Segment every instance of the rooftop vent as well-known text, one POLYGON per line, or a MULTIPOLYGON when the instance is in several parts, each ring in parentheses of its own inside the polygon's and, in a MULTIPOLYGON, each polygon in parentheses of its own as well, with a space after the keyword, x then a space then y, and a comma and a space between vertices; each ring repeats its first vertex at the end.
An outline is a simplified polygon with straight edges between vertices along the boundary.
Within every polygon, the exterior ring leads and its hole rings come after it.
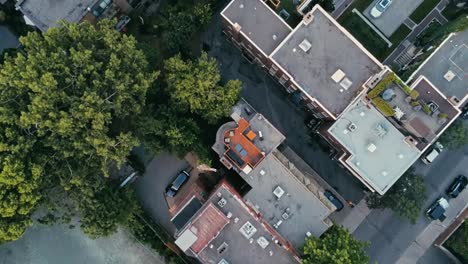
POLYGON ((351 87, 352 83, 352 82, 349 78, 345 77, 340 83, 340 86, 346 90, 347 90, 351 87))
POLYGON ((304 52, 308 52, 310 49, 312 45, 311 44, 307 39, 304 39, 299 45, 299 46, 304 52))
POLYGON ((450 70, 448 70, 443 77, 449 82, 450 82, 457 76, 450 70))
POLYGON ((217 263, 220 264, 229 264, 229 262, 224 259, 222 259, 217 263))
POLYGON ((274 189, 273 193, 277 198, 278 200, 284 195, 285 191, 279 186, 278 186, 274 189))
POLYGON ((218 205, 222 208, 227 204, 227 200, 223 198, 222 198, 218 201, 218 205))
POLYGON ((377 124, 373 130, 372 132, 377 136, 381 138, 382 138, 387 134, 387 130, 380 124, 377 124))
POLYGON ((341 69, 338 69, 331 77, 331 78, 335 83, 339 83, 346 75, 341 69))
POLYGON ((304 24, 307 25, 308 25, 313 21, 314 17, 312 14, 312 12, 309 12, 308 14, 303 17, 304 24))
POLYGON ((376 151, 374 150, 377 150, 377 146, 375 144, 371 143, 370 143, 367 148, 368 151, 372 153, 376 151))
POLYGON ((227 249, 228 248, 228 244, 225 242, 223 242, 217 249, 218 254, 220 254, 224 253, 227 249))
POLYGON ((357 125, 351 122, 348 126, 347 129, 350 131, 348 132, 352 132, 356 130, 357 129, 357 125))
POLYGON ((257 239, 258 246, 259 244, 261 248, 264 249, 269 245, 269 242, 265 237, 261 236, 257 239))
POLYGON ((248 239, 250 239, 257 231, 257 230, 248 220, 239 230, 244 237, 248 239))

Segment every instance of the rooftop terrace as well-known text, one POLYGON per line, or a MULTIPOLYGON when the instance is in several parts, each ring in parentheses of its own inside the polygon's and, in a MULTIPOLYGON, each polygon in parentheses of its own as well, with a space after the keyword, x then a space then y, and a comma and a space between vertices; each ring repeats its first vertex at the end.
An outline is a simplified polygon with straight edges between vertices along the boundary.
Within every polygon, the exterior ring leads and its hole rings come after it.
POLYGON ((346 108, 358 95, 363 90, 362 85, 372 76, 382 70, 382 64, 375 58, 356 40, 317 4, 312 10, 276 50, 272 53, 272 57, 281 67, 287 71, 304 92, 317 101, 336 117, 342 113, 346 108))
MULTIPOLYGON (((208 237, 201 239, 196 235, 195 242, 189 241, 198 248, 203 248, 198 254, 199 259, 204 263, 257 263, 261 264, 282 263, 299 263, 294 257, 293 253, 287 250, 279 244, 285 244, 281 237, 270 228, 264 225, 248 208, 244 203, 241 198, 226 185, 222 184, 213 194, 209 199, 204 211, 201 212, 196 221, 199 227, 207 231, 202 233, 207 233, 212 234, 208 237), (211 211, 216 211, 212 218, 205 216, 207 207, 211 211), (221 219, 228 219, 227 224, 224 225, 225 221, 221 219), (218 212, 225 216, 218 216, 218 212), (224 227, 219 229, 220 225, 224 227)), ((189 225, 186 230, 191 230, 193 226, 189 225)), ((195 233, 200 231, 196 228, 195 233)), ((179 233, 182 237, 183 232, 179 233)))
POLYGON ((292 30, 289 25, 288 25, 261 0, 234 0, 220 13, 233 24, 238 24, 242 33, 251 40, 268 56, 282 41, 292 30))
POLYGON ((380 194, 384 194, 400 177, 417 159, 422 152, 416 148, 409 138, 404 135, 388 120, 376 109, 371 105, 360 100, 345 113, 329 128, 328 132, 342 145, 352 154, 341 161, 360 175, 360 180, 369 185, 380 194))
MULTIPOLYGON (((423 150, 437 138, 441 133, 458 115, 460 111, 453 105, 434 87, 429 83, 425 77, 421 77, 410 87, 407 86, 391 72, 385 79, 392 78, 396 79, 381 87, 379 83, 368 95, 373 99, 372 93, 381 101, 376 107, 380 109, 382 104, 385 104, 392 108, 394 113, 389 116, 390 121, 405 134, 410 133, 413 137, 419 141, 418 148, 423 150), (375 94, 376 91, 380 91, 379 95, 375 94)), ((387 83, 384 79, 383 83, 387 83)))
POLYGON ((415 81, 420 75, 424 75, 436 88, 448 98, 455 96, 462 102, 464 98, 466 99, 468 95, 468 30, 452 34, 421 66, 412 76, 415 81))

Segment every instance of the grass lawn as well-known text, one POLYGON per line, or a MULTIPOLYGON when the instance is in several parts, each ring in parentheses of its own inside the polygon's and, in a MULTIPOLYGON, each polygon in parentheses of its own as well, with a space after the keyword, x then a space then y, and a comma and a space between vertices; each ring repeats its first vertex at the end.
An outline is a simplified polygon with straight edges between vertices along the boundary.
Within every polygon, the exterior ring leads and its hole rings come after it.
POLYGON ((462 9, 464 8, 458 8, 454 5, 452 4, 448 4, 450 5, 447 5, 441 13, 442 13, 442 15, 450 21, 455 19, 461 15, 464 14, 468 14, 468 8, 462 9))
POLYGON ((451 236, 444 244, 444 246, 448 248, 448 249, 464 263, 468 263, 468 222, 464 222, 451 236))
POLYGON ((408 27, 403 24, 395 31, 389 39, 393 45, 389 48, 386 42, 369 26, 357 15, 353 13, 350 14, 340 21, 341 25, 344 27, 360 42, 377 58, 382 61, 388 56, 411 31, 408 27))
POLYGON ((410 17, 415 23, 419 24, 437 5, 440 1, 441 0, 424 0, 416 9, 410 16, 410 17))
POLYGON ((362 13, 373 1, 374 0, 356 0, 352 2, 351 6, 349 6, 345 12, 338 18, 338 21, 340 24, 349 17, 353 15, 352 10, 355 8, 362 13))

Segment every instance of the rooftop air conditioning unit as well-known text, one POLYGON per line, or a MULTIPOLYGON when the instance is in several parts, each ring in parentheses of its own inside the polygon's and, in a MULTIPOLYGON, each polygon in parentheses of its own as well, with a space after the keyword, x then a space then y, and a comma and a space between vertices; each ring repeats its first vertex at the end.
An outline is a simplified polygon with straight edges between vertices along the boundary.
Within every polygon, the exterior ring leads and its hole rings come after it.
POLYGON ((245 238, 250 239, 257 231, 257 230, 248 220, 239 230, 245 238))
POLYGON ((284 195, 285 191, 279 186, 278 186, 274 189, 273 193, 277 198, 278 200, 284 195))
POLYGON ((269 242, 265 237, 261 236, 257 239, 257 244, 260 245, 261 248, 264 249, 269 245, 269 242))
POLYGON ((311 44, 307 39, 304 39, 299 45, 299 46, 303 51, 307 53, 311 48, 312 45, 311 44))

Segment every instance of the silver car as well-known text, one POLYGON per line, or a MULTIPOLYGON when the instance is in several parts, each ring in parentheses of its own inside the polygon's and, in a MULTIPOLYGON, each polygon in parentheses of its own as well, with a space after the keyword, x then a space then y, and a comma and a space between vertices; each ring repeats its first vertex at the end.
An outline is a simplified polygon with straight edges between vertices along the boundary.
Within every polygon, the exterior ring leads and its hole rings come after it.
POLYGON ((371 9, 370 14, 373 18, 377 18, 381 16, 384 11, 389 7, 392 2, 392 0, 381 0, 371 9))

